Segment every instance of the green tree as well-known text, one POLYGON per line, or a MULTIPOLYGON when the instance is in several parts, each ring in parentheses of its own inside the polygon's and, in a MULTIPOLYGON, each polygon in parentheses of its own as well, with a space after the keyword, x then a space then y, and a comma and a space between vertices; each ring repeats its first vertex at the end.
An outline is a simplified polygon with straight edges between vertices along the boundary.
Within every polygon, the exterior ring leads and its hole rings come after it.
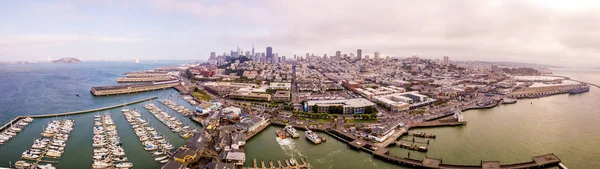
POLYGON ((312 111, 316 113, 319 112, 319 108, 318 105, 315 104, 312 108, 312 111))
POLYGON ((366 107, 365 108, 365 114, 373 114, 377 111, 376 110, 373 106, 368 106, 366 107))

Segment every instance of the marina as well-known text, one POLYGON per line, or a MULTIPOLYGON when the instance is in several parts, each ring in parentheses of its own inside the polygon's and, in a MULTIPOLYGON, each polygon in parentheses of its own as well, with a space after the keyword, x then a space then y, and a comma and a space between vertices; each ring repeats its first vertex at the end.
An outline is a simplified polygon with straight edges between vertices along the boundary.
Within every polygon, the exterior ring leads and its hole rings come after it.
POLYGON ((143 107, 149 111, 152 115, 165 125, 170 128, 173 132, 178 134, 181 137, 185 139, 188 138, 193 137, 194 133, 196 129, 191 128, 187 125, 183 126, 183 123, 180 121, 174 116, 169 115, 168 113, 162 110, 154 104, 152 103, 148 103, 143 105, 143 107))
POLYGON ((113 167, 126 169, 127 168, 133 168, 133 163, 129 162, 124 150, 123 145, 117 132, 116 127, 110 113, 106 113, 102 115, 94 115, 93 142, 92 146, 93 148, 93 159, 92 168, 97 169, 111 168, 113 167))
POLYGON ((173 110, 185 116, 185 117, 189 117, 193 113, 190 109, 186 108, 185 107, 175 103, 174 101, 167 99, 160 99, 159 102, 160 102, 168 107, 173 110))
POLYGON ((174 149, 174 146, 168 142, 167 138, 166 138, 158 132, 157 132, 155 128, 151 127, 147 121, 143 119, 140 113, 135 110, 123 109, 122 112, 125 117, 127 121, 131 126, 134 131, 135 135, 139 137, 139 141, 147 152, 153 156, 156 162, 163 164, 168 161, 168 156, 171 150, 174 149))
POLYGON ((14 120, 10 122, 9 128, 4 130, 1 130, 0 137, 0 146, 7 142, 20 132, 28 125, 33 122, 34 119, 30 117, 28 117, 19 120, 13 123, 14 120))
POLYGON ((17 161, 16 164, 18 164, 20 168, 25 168, 29 166, 34 167, 44 168, 51 169, 56 167, 52 164, 57 164, 63 153, 64 153, 67 141, 74 126, 75 125, 74 120, 64 119, 66 120, 53 120, 45 127, 44 131, 39 135, 43 136, 37 139, 36 139, 30 149, 25 150, 20 157, 25 161, 17 161))

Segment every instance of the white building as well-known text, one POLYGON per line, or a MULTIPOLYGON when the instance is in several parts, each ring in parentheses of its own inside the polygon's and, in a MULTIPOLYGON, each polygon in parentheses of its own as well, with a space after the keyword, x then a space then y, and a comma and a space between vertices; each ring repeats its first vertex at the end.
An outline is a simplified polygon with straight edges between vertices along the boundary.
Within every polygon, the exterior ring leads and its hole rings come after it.
POLYGON ((357 114, 364 113, 365 109, 365 107, 374 106, 375 106, 375 104, 363 98, 354 98, 356 99, 352 99, 330 100, 315 100, 307 101, 304 106, 304 110, 307 111, 312 111, 314 106, 318 106, 318 112, 326 113, 329 112, 329 108, 335 106, 339 106, 343 107, 343 114, 357 114))
POLYGON ((268 89, 277 90, 290 90, 291 88, 291 83, 277 83, 273 82, 272 84, 271 82, 268 88, 268 89))
POLYGON ((248 132, 252 132, 259 128, 267 123, 268 119, 265 119, 261 117, 251 117, 249 118, 245 118, 240 121, 243 126, 248 132))
POLYGON ((374 140, 378 142, 382 142, 389 138, 391 136, 396 132, 395 129, 402 123, 398 122, 396 123, 394 123, 382 126, 375 126, 370 130, 372 131, 368 136, 368 138, 374 140))
POLYGON ((391 94, 378 96, 374 97, 373 100, 377 103, 386 107, 390 108, 392 112, 398 112, 405 111, 427 105, 432 103, 436 101, 435 99, 432 99, 424 95, 418 93, 418 91, 411 91, 413 92, 408 92, 391 94))

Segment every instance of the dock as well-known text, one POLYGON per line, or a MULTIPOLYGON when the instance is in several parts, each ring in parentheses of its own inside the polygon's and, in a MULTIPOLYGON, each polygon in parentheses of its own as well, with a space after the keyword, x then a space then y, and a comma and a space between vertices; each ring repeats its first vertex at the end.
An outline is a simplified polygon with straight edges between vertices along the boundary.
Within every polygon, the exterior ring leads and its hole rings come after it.
POLYGON ((267 123, 262 126, 261 126, 254 131, 246 134, 246 140, 249 140, 257 134, 259 133, 269 126, 271 123, 269 120, 267 123))
POLYGON ((268 167, 262 159, 260 162, 260 167, 258 164, 257 160, 253 158, 253 166, 249 167, 243 167, 243 169, 311 169, 310 163, 306 162, 306 157, 300 157, 300 161, 295 160, 297 161, 295 165, 291 165, 288 159, 282 160, 277 160, 277 166, 275 166, 272 160, 269 160, 268 163, 268 167))
POLYGON ((435 127, 454 126, 466 125, 466 122, 460 122, 457 120, 453 118, 444 118, 442 119, 435 120, 429 121, 425 121, 409 127, 412 128, 420 128, 435 127))
POLYGON ((369 142, 355 137, 346 133, 333 129, 331 129, 324 132, 358 150, 364 151, 371 154, 375 157, 391 163, 409 167, 420 168, 432 168, 451 169, 464 168, 468 169, 496 168, 510 168, 519 169, 542 168, 556 166, 562 161, 553 153, 531 157, 533 160, 524 162, 511 164, 502 164, 498 161, 483 161, 479 164, 449 164, 443 163, 442 159, 439 159, 427 157, 421 160, 417 159, 412 159, 408 157, 401 157, 390 155, 388 149, 384 147, 377 147, 376 151, 369 147, 369 142))

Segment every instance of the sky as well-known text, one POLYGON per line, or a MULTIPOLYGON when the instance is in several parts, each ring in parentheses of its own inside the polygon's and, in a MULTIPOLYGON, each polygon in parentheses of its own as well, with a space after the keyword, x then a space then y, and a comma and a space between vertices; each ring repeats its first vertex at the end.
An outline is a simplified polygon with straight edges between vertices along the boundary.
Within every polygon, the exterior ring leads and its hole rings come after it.
POLYGON ((180 0, 32 0, 28 1, 6 0, 0 6, 0 61, 41 60, 75 57, 84 60, 116 60, 120 59, 161 60, 207 60, 211 51, 219 54, 235 50, 238 44, 243 50, 251 50, 253 44, 258 52, 264 52, 267 46, 273 47, 273 51, 281 56, 303 55, 308 53, 333 55, 338 50, 344 53, 356 53, 356 49, 363 49, 363 55, 380 52, 382 56, 405 57, 417 55, 424 58, 441 58, 448 55, 453 60, 506 61, 536 63, 577 67, 600 67, 600 1, 594 0, 422 0, 300 0, 220 0, 202 1, 180 0))

